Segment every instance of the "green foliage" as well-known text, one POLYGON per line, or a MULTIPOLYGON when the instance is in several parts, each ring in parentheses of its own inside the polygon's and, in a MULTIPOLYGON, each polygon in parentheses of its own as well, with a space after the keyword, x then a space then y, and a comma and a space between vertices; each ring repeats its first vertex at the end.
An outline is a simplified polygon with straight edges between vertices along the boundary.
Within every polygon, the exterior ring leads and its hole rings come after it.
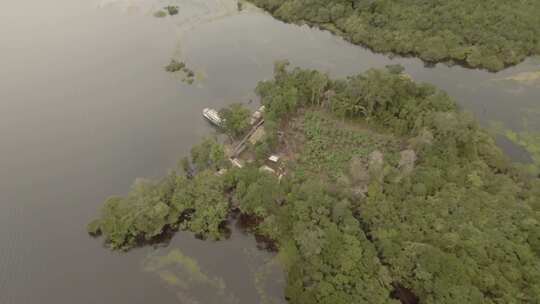
POLYGON ((156 11, 154 14, 154 17, 161 18, 168 16, 166 15, 168 14, 164 11, 162 10, 158 10, 160 11, 156 11))
POLYGON ((352 76, 345 81, 330 81, 327 76, 316 71, 296 69, 287 72, 287 63, 277 63, 275 70, 275 80, 259 83, 257 91, 266 107, 266 118, 274 123, 295 113, 299 107, 315 107, 330 111, 338 117, 349 118, 363 118, 369 121, 377 122, 379 126, 384 127, 400 135, 418 133, 425 128, 430 120, 436 124, 435 114, 439 112, 446 112, 453 117, 458 114, 454 113, 457 108, 455 102, 450 99, 447 94, 428 84, 417 85, 410 79, 399 73, 395 73, 396 67, 390 67, 394 72, 379 70, 369 70, 363 75, 352 76))
POLYGON ((154 252, 143 261, 143 271, 156 275, 173 289, 177 295, 181 303, 223 303, 225 304, 238 303, 238 299, 227 290, 225 282, 221 277, 214 275, 203 270, 196 259, 185 254, 179 249, 173 249, 164 254, 159 251, 154 252), (195 298, 192 291, 198 289, 211 291, 195 298))
POLYGON ((246 214, 249 214, 264 218, 268 215, 270 209, 278 205, 283 198, 284 195, 280 186, 279 185, 277 177, 269 173, 260 171, 258 168, 250 166, 245 169, 232 172, 230 177, 233 181, 235 200, 239 202, 240 211, 246 214))
POLYGON ((533 132, 527 131, 519 132, 515 132, 511 130, 506 130, 505 135, 508 139, 522 147, 527 150, 530 154, 533 160, 533 164, 529 171, 535 174, 540 174, 540 132, 533 132))
POLYGON ((168 15, 172 16, 178 14, 179 10, 178 12, 178 6, 172 6, 170 5, 163 8, 170 14, 168 15))
POLYGON ((166 71, 171 73, 180 72, 183 74, 182 81, 188 84, 192 84, 195 80, 195 75, 194 71, 187 67, 185 63, 174 59, 171 59, 170 63, 165 67, 166 71))
MULTIPOLYGON (((245 214, 256 218, 256 232, 275 241, 288 276, 286 294, 291 303, 398 303, 390 296, 395 284, 412 291, 422 303, 540 303, 540 179, 533 178, 512 167, 487 133, 480 129, 472 117, 459 111, 448 95, 432 86, 416 83, 394 68, 374 70, 342 80, 330 80, 327 75, 314 71, 287 68, 287 62, 276 64, 275 79, 259 83, 257 91, 266 107, 267 135, 263 149, 277 149, 282 144, 277 135, 280 130, 283 137, 295 141, 286 176, 280 179, 253 166, 231 169, 222 175, 214 174, 223 160, 223 150, 213 138, 192 149, 192 158, 197 174, 190 178, 173 174, 160 182, 137 182, 126 198, 110 198, 105 204, 101 218, 89 226, 89 231, 101 231, 113 248, 126 248, 159 235, 167 225, 179 226, 211 239, 221 239, 220 228, 230 209, 228 198, 245 214)), ((383 24, 388 21, 381 17, 372 22, 383 24)), ((357 7, 370 6, 364 2, 354 2, 357 7)), ((175 282, 174 278, 166 273, 166 279, 175 282)), ((332 18, 322 13, 318 18, 332 18)))
POLYGON ((91 221, 87 226, 87 232, 91 235, 96 236, 100 234, 101 232, 101 221, 98 219, 91 221))
MULTIPOLYGON (((372 70, 343 81, 328 81, 322 95, 328 98, 320 103, 310 101, 309 90, 313 72, 295 69, 287 72, 286 65, 278 65, 275 80, 260 83, 258 91, 279 126, 283 120, 297 126, 290 130, 302 144, 296 164, 283 186, 285 198, 280 208, 265 208, 266 215, 260 230, 278 241, 287 261, 289 278, 287 293, 293 303, 381 303, 389 300, 384 291, 375 292, 382 297, 366 300, 364 293, 344 282, 363 282, 362 290, 371 290, 374 285, 390 289, 388 282, 397 282, 417 295, 422 303, 534 303, 540 301, 540 264, 539 247, 540 215, 537 211, 540 207, 540 181, 527 179, 512 169, 492 139, 480 129, 470 116, 457 111, 455 103, 444 93, 428 85, 419 85, 395 71, 372 70), (395 155, 398 142, 408 143, 420 155, 410 175, 403 175, 395 155), (347 273, 343 265, 337 266, 335 261, 343 261, 335 252, 343 253, 360 248, 371 254, 356 253, 349 257, 351 264, 380 270, 371 273, 362 268, 359 272, 347 273), (376 148, 384 152, 383 164, 374 175, 367 155, 376 148), (368 131, 360 125, 351 128, 343 119, 361 120, 369 126, 368 131), (364 183, 365 198, 351 195, 350 191, 364 183), (294 91, 295 103, 282 97, 294 91), (395 137, 378 135, 373 130, 393 133, 395 137), (329 237, 336 241, 328 248, 329 237), (299 118, 290 121, 295 112, 299 118), (349 223, 343 229, 341 220, 349 223), (339 280, 332 274, 339 274, 339 280)), ((256 205, 260 200, 243 197, 256 205)))
POLYGON ((532 1, 485 0, 475 1, 462 0, 442 1, 402 0, 332 0, 328 1, 314 0, 249 0, 254 4, 268 11, 278 18, 288 22, 307 23, 331 30, 354 43, 366 45, 377 52, 391 52, 406 55, 413 54, 428 62, 453 61, 472 67, 484 68, 493 71, 501 70, 506 66, 519 63, 527 56, 540 53, 540 2, 532 1))
POLYGON ((323 173, 334 180, 340 177, 346 170, 354 157, 360 157, 365 158, 372 152, 378 149, 383 149, 388 152, 394 151, 399 148, 399 142, 394 137, 375 133, 363 128, 359 128, 354 124, 348 124, 337 121, 334 117, 323 112, 315 112, 307 111, 303 116, 298 130, 305 139, 305 143, 301 152, 298 163, 314 174, 319 174, 323 173))
MULTIPOLYGON (((198 173, 195 177, 189 179, 183 175, 177 175, 174 171, 161 181, 137 180, 128 195, 124 197, 112 197, 106 200, 102 209, 100 217, 88 224, 87 230, 91 235, 104 234, 105 242, 113 249, 127 250, 137 245, 152 241, 161 236, 169 229, 181 228, 192 231, 202 238, 220 239, 222 234, 220 229, 228 214, 229 204, 226 196, 223 177, 217 175, 216 170, 227 164, 222 147, 211 137, 192 149, 192 160, 198 173)), ((187 175, 190 176, 193 170, 187 160, 182 162, 187 175)))
POLYGON ((203 238, 219 239, 223 237, 220 227, 227 217, 229 209, 229 204, 225 194, 223 178, 210 171, 203 171, 198 174, 192 179, 187 179, 181 176, 177 180, 177 187, 172 198, 171 205, 174 211, 172 214, 181 214, 185 216, 187 220, 180 223, 181 228, 192 231, 203 238))
POLYGON ((156 182, 145 180, 137 180, 134 184, 129 194, 125 197, 112 197, 106 200, 102 209, 100 219, 91 223, 92 229, 94 231, 100 230, 105 237, 106 241, 112 249, 120 249, 125 250, 137 245, 138 242, 149 241, 153 238, 160 235, 166 226, 174 223, 174 221, 170 221, 170 208, 169 203, 175 187, 175 177, 171 175, 162 181, 156 182), (99 222, 99 228, 96 226, 99 222))
POLYGON ((386 67, 389 72, 393 74, 401 74, 405 69, 402 65, 398 64, 393 64, 391 65, 387 65, 386 67))
POLYGON ((522 121, 519 127, 519 132, 506 127, 502 123, 494 122, 491 123, 491 131, 499 135, 504 136, 515 144, 521 147, 527 151, 532 159, 532 163, 516 164, 532 175, 540 176, 540 108, 534 108, 522 109, 522 121))
POLYGON ((249 119, 251 114, 249 110, 239 103, 234 103, 220 111, 220 115, 224 120, 223 127, 225 131, 228 134, 233 137, 238 137, 242 135, 247 131, 250 126, 250 122, 249 119))
POLYGON ((324 184, 316 182, 279 182, 276 177, 260 171, 253 167, 246 167, 232 172, 229 178, 241 211, 247 214, 263 219, 257 231, 279 242, 281 252, 280 256, 285 262, 288 278, 286 293, 291 303, 393 303, 389 297, 390 279, 376 257, 375 247, 370 244, 350 209, 350 203, 346 201, 339 201, 327 191, 324 184))
POLYGON ((176 72, 184 69, 185 68, 185 64, 184 62, 180 62, 174 59, 171 59, 171 61, 165 68, 166 71, 169 72, 176 72))
POLYGON ((214 137, 208 137, 201 142, 197 145, 192 147, 191 152, 191 157, 196 170, 201 171, 208 169, 218 170, 219 169, 227 166, 229 164, 227 163, 224 151, 223 146, 218 143, 214 137))
MULTIPOLYGON (((159 256, 156 255, 148 257, 144 262, 144 270, 150 272, 157 272, 173 270, 173 267, 178 269, 181 274, 186 276, 188 281, 193 281, 196 283, 207 283, 213 285, 215 282, 207 275, 202 271, 197 261, 191 257, 187 256, 178 249, 173 249, 165 255, 159 256)), ((222 285, 224 283, 217 283, 215 287, 222 285)))

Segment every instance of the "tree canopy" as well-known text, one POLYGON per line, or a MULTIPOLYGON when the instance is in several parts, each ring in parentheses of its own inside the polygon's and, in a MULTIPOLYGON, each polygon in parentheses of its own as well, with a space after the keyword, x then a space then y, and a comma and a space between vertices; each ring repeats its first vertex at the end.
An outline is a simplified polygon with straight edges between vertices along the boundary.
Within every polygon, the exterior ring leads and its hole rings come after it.
POLYGON ((102 208, 100 217, 90 223, 87 228, 89 233, 95 235, 103 234, 107 245, 113 249, 127 250, 139 245, 159 239, 164 233, 180 228, 191 231, 203 238, 219 239, 223 236, 220 230, 229 213, 229 203, 225 196, 225 185, 222 177, 216 174, 217 170, 227 166, 222 146, 217 143, 214 138, 208 138, 192 148, 191 161, 187 160, 182 164, 185 168, 170 173, 167 177, 157 181, 140 179, 136 180, 130 192, 124 197, 115 196, 106 200, 102 208))
POLYGON ((286 61, 276 64, 274 79, 259 83, 256 90, 265 106, 265 143, 270 151, 282 151, 286 145, 290 150, 285 158, 286 175, 282 177, 259 170, 257 162, 216 175, 223 154, 215 140, 208 139, 192 150, 193 176, 173 173, 160 182, 137 182, 128 196, 107 199, 100 218, 88 226, 90 233, 101 231, 113 248, 128 248, 143 240, 155 238, 169 225, 187 229, 203 237, 218 239, 222 237, 220 228, 231 208, 238 208, 244 215, 255 218, 255 233, 274 241, 287 274, 286 296, 290 303, 301 304, 398 303, 396 289, 404 290, 421 303, 433 304, 490 303, 540 303, 540 179, 514 166, 470 115, 461 111, 447 94, 429 84, 417 84, 394 65, 385 70, 373 70, 345 79, 334 80, 317 71, 288 68, 286 61))
POLYGON ((532 0, 521 1, 499 0, 481 0, 473 1, 465 0, 435 1, 411 0, 249 0, 254 4, 267 10, 276 17, 288 22, 307 23, 331 30, 354 43, 365 45, 378 52, 390 52, 405 55, 415 55, 428 62, 453 61, 471 67, 484 68, 493 71, 501 70, 506 66, 519 63, 527 56, 540 53, 540 2, 532 0))
POLYGON ((241 136, 243 134, 247 131, 250 125, 250 121, 249 119, 251 114, 249 110, 239 103, 234 103, 229 106, 225 108, 220 111, 220 115, 224 120, 223 127, 227 134, 229 134, 235 137, 241 136))
POLYGON ((430 85, 417 84, 394 67, 389 67, 390 71, 374 70, 343 80, 334 81, 315 71, 296 69, 289 71, 286 63, 277 64, 275 80, 260 83, 257 89, 267 110, 267 117, 275 120, 292 137, 301 144, 287 179, 280 183, 282 199, 275 199, 279 204, 244 196, 244 204, 265 217, 260 226, 260 231, 277 240, 282 255, 287 255, 289 280, 287 294, 293 303, 383 303, 391 300, 388 292, 398 285, 409 290, 423 303, 534 303, 540 301, 540 253, 538 249, 540 226, 538 179, 514 168, 497 147, 491 137, 479 127, 471 116, 460 111, 448 95, 430 85), (261 212, 257 206, 269 206, 261 212))

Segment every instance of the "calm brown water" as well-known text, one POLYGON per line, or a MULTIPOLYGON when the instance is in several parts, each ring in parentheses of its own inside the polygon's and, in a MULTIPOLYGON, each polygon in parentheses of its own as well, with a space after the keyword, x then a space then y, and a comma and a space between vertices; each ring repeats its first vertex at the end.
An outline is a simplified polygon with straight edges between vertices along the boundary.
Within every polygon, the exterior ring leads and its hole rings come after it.
MULTIPOLYGON (((104 199, 112 194, 125 194, 136 177, 157 177, 162 175, 202 137, 212 131, 200 117, 201 108, 209 106, 218 108, 232 102, 248 100, 258 80, 271 78, 274 60, 289 59, 293 65, 320 69, 340 77, 400 62, 415 79, 433 83, 446 90, 484 123, 494 119, 518 130, 524 112, 540 105, 540 87, 492 80, 540 69, 538 59, 531 59, 516 67, 494 74, 441 65, 429 69, 416 59, 389 58, 350 44, 325 32, 281 23, 254 9, 237 14, 235 0, 131 1, 84 0, 26 1, 3 0, 0 12, 0 303, 12 304, 115 303, 187 303, 186 298, 203 303, 259 303, 270 297, 282 303, 283 277, 271 267, 261 266, 271 258, 270 254, 255 250, 255 240, 235 230, 231 240, 216 243, 199 241, 186 233, 179 233, 166 249, 141 248, 126 254, 113 253, 103 248, 101 241, 87 237, 85 224, 96 215, 104 199), (165 271, 145 271, 147 258, 165 255, 176 250, 196 261, 202 273, 225 286, 191 282, 185 286, 177 281, 190 281, 190 276, 178 262, 165 271), (190 87, 162 70, 171 57, 182 58, 198 75, 198 81, 190 87), (151 14, 157 7, 178 2, 180 14, 173 18, 156 19, 151 14)), ((503 143, 516 159, 526 160, 527 156, 519 148, 503 143)))

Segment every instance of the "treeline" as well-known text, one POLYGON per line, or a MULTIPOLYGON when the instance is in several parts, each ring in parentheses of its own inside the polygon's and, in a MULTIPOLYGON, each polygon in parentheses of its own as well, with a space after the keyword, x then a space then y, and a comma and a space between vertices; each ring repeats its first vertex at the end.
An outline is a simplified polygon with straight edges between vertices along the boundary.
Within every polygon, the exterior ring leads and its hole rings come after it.
POLYGON ((498 0, 485 0, 473 1, 465 0, 435 1, 411 0, 249 0, 254 4, 270 12, 276 17, 287 22, 306 23, 328 29, 344 37, 354 43, 365 45, 378 52, 389 52, 406 55, 415 55, 428 62, 452 61, 463 65, 497 71, 520 62, 527 56, 540 53, 540 2, 532 0, 520 1, 498 0))
POLYGON ((139 245, 143 245, 161 239, 165 234, 173 232, 179 229, 192 231, 201 238, 219 239, 223 238, 223 226, 229 213, 229 202, 225 194, 225 185, 222 177, 215 173, 218 168, 226 168, 228 163, 225 159, 223 147, 212 138, 207 138, 200 144, 191 149, 191 160, 182 159, 176 171, 170 172, 168 176, 158 181, 140 179, 135 181, 129 194, 124 197, 112 197, 106 200, 103 207, 99 218, 88 224, 88 232, 93 235, 104 235, 106 244, 112 249, 127 250, 139 245))
POLYGON ((275 80, 261 83, 257 89, 267 109, 267 118, 282 126, 299 110, 313 109, 333 113, 334 121, 346 118, 367 122, 373 129, 399 135, 398 141, 417 154, 414 169, 407 168, 395 154, 395 145, 385 142, 383 147, 373 147, 368 139, 354 143, 355 149, 336 146, 334 142, 351 143, 351 132, 323 114, 303 113, 300 126, 304 133, 302 148, 296 162, 290 165, 293 170, 282 186, 285 192, 278 201, 281 207, 243 197, 240 201, 250 206, 244 211, 257 210, 257 206, 272 206, 256 213, 265 218, 259 231, 279 241, 283 254, 290 263, 288 295, 293 303, 383 303, 388 300, 381 295, 394 286, 400 286, 413 292, 421 303, 534 303, 540 300, 540 181, 514 169, 492 140, 469 115, 457 110, 455 103, 444 93, 430 85, 416 84, 393 67, 392 72, 375 70, 343 80, 334 81, 315 71, 298 70, 287 71, 286 65, 277 65, 275 80), (338 175, 330 169, 348 162, 349 166, 338 175), (381 164, 371 157, 377 148, 384 156, 381 164), (367 191, 360 195, 355 191, 363 179, 367 191))
POLYGON ((288 68, 286 61, 276 65, 274 80, 259 83, 257 91, 265 108, 265 140, 252 148, 260 155, 282 149, 288 140, 292 147, 286 164, 287 174, 282 179, 258 168, 259 163, 221 171, 226 165, 221 146, 210 138, 193 150, 191 160, 183 162, 183 169, 158 183, 135 188, 127 197, 110 199, 105 204, 101 218, 90 227, 103 233, 113 248, 128 248, 140 240, 151 240, 171 226, 190 230, 202 236, 220 238, 227 212, 234 206, 257 223, 256 233, 274 241, 288 276, 286 294, 290 303, 308 304, 397 303, 400 292, 422 303, 534 303, 540 302, 540 180, 515 169, 485 132, 444 93, 431 85, 417 84, 394 66, 335 81, 316 71, 288 68))

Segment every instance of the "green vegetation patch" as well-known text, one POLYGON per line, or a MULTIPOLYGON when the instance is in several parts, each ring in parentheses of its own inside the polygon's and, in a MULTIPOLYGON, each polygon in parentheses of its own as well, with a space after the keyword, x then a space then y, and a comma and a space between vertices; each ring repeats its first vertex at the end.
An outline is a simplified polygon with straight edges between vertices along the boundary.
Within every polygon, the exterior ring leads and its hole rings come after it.
POLYGON ((294 303, 383 303, 383 298, 366 298, 365 291, 374 287, 376 276, 379 296, 396 285, 408 289, 423 303, 463 303, 534 302, 540 300, 539 180, 530 179, 511 166, 489 135, 481 129, 469 115, 457 111, 455 103, 444 93, 430 85, 416 84, 393 68, 390 72, 375 70, 340 81, 320 81, 326 77, 316 72, 296 69, 290 71, 282 64, 277 66, 275 79, 259 85, 258 90, 267 109, 267 117, 279 125, 299 112, 305 122, 306 141, 302 150, 303 155, 311 155, 311 147, 315 146, 313 157, 304 162, 318 169, 315 175, 298 165, 281 184, 287 190, 276 200, 283 207, 267 209, 259 230, 278 241, 286 264, 290 267, 287 294, 294 303), (361 119, 373 129, 383 133, 389 132, 406 143, 397 157, 394 145, 380 147, 380 153, 372 152, 374 145, 361 139, 366 133, 360 130, 354 133, 359 139, 348 146, 349 131, 333 127, 341 119, 361 119), (320 177, 320 173, 335 175, 333 168, 339 168, 349 181, 335 184, 320 177), (334 115, 334 119, 309 112, 302 113, 301 109, 318 107, 334 115), (343 149, 356 152, 343 152, 333 148, 332 137, 341 137, 343 149), (361 289, 349 289, 351 282, 365 282, 361 289), (347 163, 348 155, 354 154, 347 171, 342 164, 347 163), (351 250, 364 250, 352 256, 342 256, 351 250), (356 261, 357 256, 365 256, 371 263, 356 261), (351 265, 357 272, 347 273, 345 265, 351 265), (354 243, 348 243, 340 237, 350 238, 354 243), (367 185, 363 191, 354 187, 367 185), (339 280, 332 276, 336 273, 341 275, 339 280))
POLYGON ((530 154, 537 169, 540 168, 540 133, 535 133, 523 131, 524 132, 515 132, 510 130, 506 130, 505 134, 508 139, 526 149, 530 154))
MULTIPOLYGON (((397 303, 405 295, 422 303, 536 303, 540 301, 540 179, 526 174, 513 166, 471 116, 457 110, 456 104, 448 95, 431 85, 417 84, 395 67, 384 70, 372 70, 346 79, 334 80, 317 71, 288 68, 287 62, 276 63, 274 79, 259 83, 257 90, 265 107, 265 137, 253 149, 266 153, 283 154, 284 177, 259 169, 265 158, 240 168, 227 168, 222 147, 210 138, 192 150, 191 161, 183 161, 184 174, 172 174, 162 182, 137 184, 127 197, 110 199, 105 205, 98 227, 113 248, 128 248, 137 240, 157 237, 166 225, 174 225, 211 238, 221 238, 223 222, 231 208, 237 209, 254 224, 252 231, 274 245, 287 274, 286 296, 290 303, 348 304, 353 303, 397 303)), ((164 277, 173 284, 180 284, 168 272, 164 277)), ((92 223, 90 233, 97 229, 92 223)))
POLYGON ((178 6, 168 5, 170 6, 165 6, 163 9, 159 10, 154 13, 154 17, 161 18, 168 16, 168 15, 171 16, 177 15, 179 12, 179 8, 178 6))
POLYGON ((365 45, 378 52, 390 52, 405 55, 415 55, 428 62, 453 61, 471 67, 497 71, 520 62, 527 56, 540 53, 540 2, 534 1, 481 0, 477 1, 462 0, 440 1, 406 0, 381 0, 375 1, 353 0, 331 0, 327 1, 311 0, 249 0, 254 4, 268 11, 278 18, 287 22, 306 23, 326 28, 344 37, 354 43, 365 45))
POLYGON ((234 103, 229 106, 225 108, 220 111, 220 116, 224 119, 223 126, 224 131, 233 136, 237 138, 244 134, 250 127, 250 118, 251 114, 249 110, 239 103, 234 103))
POLYGON ((227 218, 229 210, 229 202, 225 195, 225 186, 223 178, 216 174, 216 166, 226 165, 223 149, 214 139, 208 138, 192 149, 192 164, 188 161, 183 162, 184 168, 179 169, 180 174, 174 171, 161 180, 157 181, 139 179, 134 184, 128 195, 124 197, 112 197, 106 200, 102 208, 100 218, 88 224, 88 233, 95 234, 100 231, 105 238, 106 244, 113 249, 127 250, 139 245, 159 240, 169 232, 179 229, 192 231, 201 238, 220 239, 224 237, 221 227, 227 218))
POLYGON ((195 75, 194 71, 187 67, 185 63, 184 62, 175 60, 176 59, 171 59, 170 63, 166 66, 165 65, 165 70, 170 73, 172 73, 181 72, 183 76, 182 81, 189 84, 193 84, 195 80, 195 75))
MULTIPOLYGON (((163 272, 167 273, 166 278, 172 277, 171 272, 174 271, 182 272, 186 276, 186 280, 198 283, 204 283, 223 290, 224 283, 220 280, 212 279, 201 270, 197 260, 185 255, 178 249, 174 249, 169 251, 166 255, 158 256, 160 255, 153 255, 147 258, 144 262, 143 269, 149 272, 156 272, 160 273, 163 272)), ((176 283, 181 280, 177 278, 173 280, 166 280, 166 281, 175 283, 175 285, 181 285, 176 283)))
POLYGON ((219 301, 219 303, 239 303, 235 296, 227 292, 226 286, 224 280, 220 277, 209 274, 202 270, 196 259, 186 255, 179 249, 171 249, 168 253, 161 255, 157 252, 146 258, 143 263, 143 270, 150 273, 155 273, 160 279, 176 291, 182 303, 202 303, 210 301, 213 302, 219 301), (202 289, 208 291, 202 295, 192 292, 196 290, 202 289))
POLYGON ((508 77, 496 79, 493 80, 495 81, 510 81, 510 82, 522 85, 535 86, 540 86, 540 71, 534 71, 530 72, 526 72, 518 73, 514 75, 508 77))
POLYGON ((502 124, 493 123, 491 127, 493 131, 497 134, 505 137, 512 142, 517 145, 524 149, 530 156, 532 160, 532 163, 523 163, 517 164, 527 171, 531 175, 540 175, 540 132, 536 131, 528 130, 516 131, 509 129, 505 128, 502 124))
POLYGON ((389 154, 394 156, 398 151, 400 142, 391 135, 386 135, 375 132, 357 123, 348 123, 324 112, 311 110, 307 112, 300 117, 300 121, 293 122, 298 124, 298 131, 303 138, 302 142, 304 143, 298 152, 299 156, 298 162, 306 169, 315 174, 319 174, 323 173, 335 180, 341 176, 346 172, 353 158, 361 158, 366 159, 372 153, 377 150, 382 150, 389 154))
POLYGON ((158 18, 162 18, 167 16, 167 13, 164 11, 162 10, 158 10, 160 11, 156 11, 154 14, 154 17, 158 18))
POLYGON ((166 66, 165 65, 165 70, 168 72, 174 73, 175 72, 184 70, 186 67, 185 63, 183 62, 178 61, 174 59, 171 59, 170 63, 166 66))
POLYGON ((163 8, 168 12, 168 14, 171 16, 177 15, 179 11, 178 8, 178 6, 174 6, 170 5, 163 8))

